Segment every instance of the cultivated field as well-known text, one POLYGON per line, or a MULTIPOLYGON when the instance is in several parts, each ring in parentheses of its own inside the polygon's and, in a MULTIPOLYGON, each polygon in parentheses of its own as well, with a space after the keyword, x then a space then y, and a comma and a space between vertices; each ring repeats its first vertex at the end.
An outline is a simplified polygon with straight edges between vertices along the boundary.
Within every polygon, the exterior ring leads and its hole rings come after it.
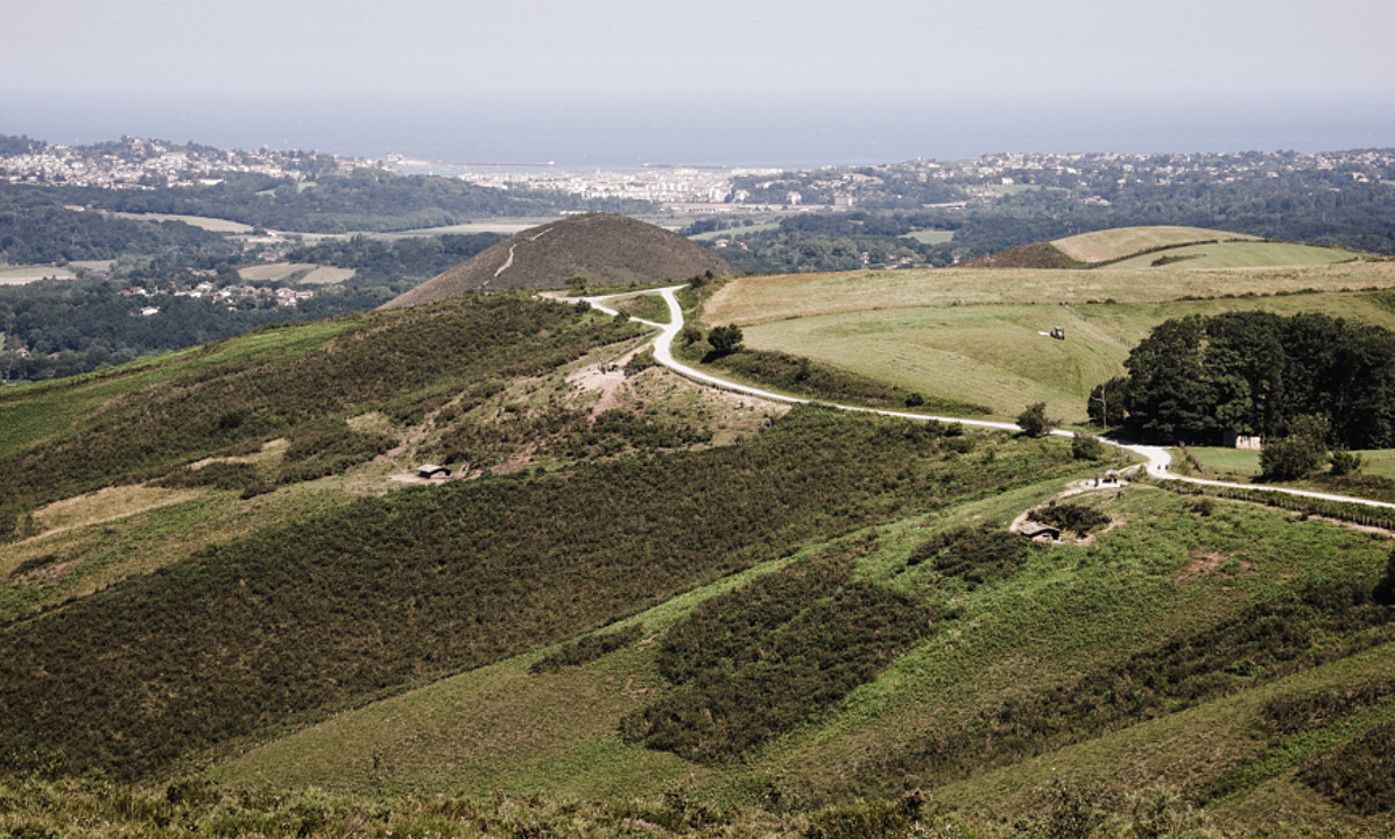
POLYGON ((926 229, 928 230, 919 230, 906 234, 905 238, 909 238, 923 244, 942 244, 950 242, 954 237, 954 231, 950 230, 926 229))
POLYGON ((1210 240, 1245 239, 1257 238, 1242 234, 1212 229, 1180 226, 1141 226, 1114 228, 1075 235, 1052 241, 1052 245, 1069 257, 1083 263, 1096 263, 1123 258, 1146 250, 1210 240))
POLYGON ((777 221, 746 226, 740 226, 719 230, 709 231, 692 235, 687 238, 697 241, 710 241, 720 238, 727 238, 754 233, 778 230, 780 226, 777 221))
POLYGON ((1361 255, 1344 249, 1285 242, 1239 241, 1189 245, 1142 254, 1105 266, 1100 270, 1127 270, 1148 268, 1174 270, 1184 269, 1320 265, 1359 259, 1361 255), (1154 265, 1158 260, 1164 260, 1162 265, 1154 265))
MULTIPOLYGON (((1188 447, 1191 453, 1207 471, 1206 477, 1245 480, 1258 476, 1260 472, 1260 452, 1252 450, 1241 450, 1218 447, 1188 447)), ((1362 473, 1370 475, 1395 479, 1395 449, 1357 451, 1362 457, 1362 473)), ((1175 459, 1180 462, 1182 457, 1179 451, 1175 459)))
POLYGON ((318 265, 314 263, 295 263, 280 262, 248 266, 239 269, 239 274, 244 281, 269 281, 324 285, 342 282, 352 278, 356 273, 354 269, 318 265))
POLYGON ((23 285, 49 278, 62 280, 73 279, 76 275, 68 269, 47 265, 20 265, 16 266, 0 265, 0 285, 23 285))
POLYGON ((216 233, 249 234, 254 228, 252 226, 233 220, 192 215, 159 213, 136 213, 116 211, 104 211, 110 216, 135 220, 163 222, 168 221, 181 222, 216 233))
POLYGON ((1395 287, 1395 262, 1359 262, 1288 268, 1200 270, 1180 267, 1163 273, 1156 270, 928 269, 746 277, 730 281, 711 298, 704 310, 704 322, 750 324, 780 319, 875 309, 980 304, 1076 304, 1104 301, 1127 303, 1161 303, 1186 297, 1286 293, 1310 290, 1341 291, 1395 287))

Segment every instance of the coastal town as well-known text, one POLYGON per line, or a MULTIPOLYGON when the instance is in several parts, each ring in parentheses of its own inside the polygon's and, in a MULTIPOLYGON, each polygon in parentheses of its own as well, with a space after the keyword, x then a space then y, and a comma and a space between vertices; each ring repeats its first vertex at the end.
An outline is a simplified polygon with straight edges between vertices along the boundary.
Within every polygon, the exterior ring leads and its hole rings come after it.
POLYGON ((972 200, 990 200, 1034 189, 1059 188, 1081 193, 1085 202, 1108 207, 1110 191, 1133 186, 1221 185, 1258 177, 1277 179, 1296 174, 1329 174, 1334 190, 1346 184, 1395 183, 1395 154, 1388 150, 1333 151, 1309 154, 1292 151, 1173 154, 1078 153, 991 153, 953 162, 919 158, 903 162, 788 169, 647 164, 631 167, 576 169, 552 163, 458 163, 418 160, 398 153, 370 158, 304 151, 220 149, 207 146, 129 137, 114 142, 89 145, 50 144, 21 137, 5 137, 0 144, 0 182, 125 190, 216 186, 232 175, 254 175, 306 185, 323 176, 364 170, 445 177, 504 191, 558 194, 586 200, 642 201, 664 210, 696 213, 733 212, 776 207, 797 211, 846 210, 855 207, 917 206, 950 207, 972 200))

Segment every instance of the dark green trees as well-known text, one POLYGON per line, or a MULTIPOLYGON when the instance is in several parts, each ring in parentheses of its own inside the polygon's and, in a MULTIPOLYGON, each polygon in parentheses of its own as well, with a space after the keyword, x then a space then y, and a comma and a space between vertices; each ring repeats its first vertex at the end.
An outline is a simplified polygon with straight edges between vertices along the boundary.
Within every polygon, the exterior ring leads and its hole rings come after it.
POLYGON ((1089 397, 1088 416, 1093 424, 1106 428, 1123 425, 1127 416, 1128 379, 1124 377, 1116 377, 1094 387, 1089 397))
POLYGON ((1129 376, 1102 384, 1091 395, 1089 410, 1094 421, 1122 419, 1132 432, 1151 440, 1212 443, 1225 431, 1273 438, 1290 434, 1290 426, 1304 416, 1319 417, 1329 425, 1323 442, 1351 448, 1375 448, 1395 445, 1395 332, 1316 314, 1302 314, 1286 318, 1266 312, 1231 312, 1208 318, 1196 316, 1162 322, 1133 350, 1125 364, 1129 376))
POLYGON ((717 326, 710 330, 707 336, 708 343, 712 346, 712 354, 717 357, 729 355, 736 352, 742 348, 743 336, 740 328, 734 324, 723 326, 717 326))

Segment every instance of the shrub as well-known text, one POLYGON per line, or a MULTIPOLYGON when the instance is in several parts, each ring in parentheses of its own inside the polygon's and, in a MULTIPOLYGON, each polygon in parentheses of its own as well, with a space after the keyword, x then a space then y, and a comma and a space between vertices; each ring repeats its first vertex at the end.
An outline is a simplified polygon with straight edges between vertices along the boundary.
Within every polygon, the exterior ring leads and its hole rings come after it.
POLYGON ((1299 777, 1307 786, 1345 808, 1365 817, 1395 810, 1395 760, 1390 759, 1395 753, 1395 722, 1388 722, 1369 729, 1346 744, 1312 761, 1299 771, 1299 777))
POLYGON ((1395 550, 1392 550, 1383 575, 1375 587, 1373 595, 1376 602, 1386 605, 1395 605, 1395 550))
POLYGON ((928 613, 908 596, 868 583, 851 582, 831 597, 815 602, 761 643, 758 655, 743 666, 734 667, 726 662, 647 707, 628 715, 620 725, 625 738, 699 762, 716 762, 734 759, 752 748, 787 731, 838 701, 855 687, 869 680, 928 631, 928 613))
POLYGON ((905 403, 906 407, 911 408, 919 407, 925 405, 925 398, 920 392, 911 392, 905 399, 905 403))
POLYGON ((972 587, 994 580, 1010 577, 1026 560, 1031 549, 1030 543, 1005 529, 987 525, 974 528, 962 526, 946 530, 914 549, 908 559, 908 565, 916 565, 932 559, 934 568, 942 574, 961 578, 972 587))
POLYGON ((530 668, 529 672, 535 674, 559 672, 562 668, 579 666, 598 659, 607 654, 618 650, 642 637, 645 629, 641 623, 611 632, 592 634, 565 644, 556 651, 536 661, 530 668))
POLYGON ((1053 502, 1034 512, 1033 517, 1045 523, 1082 536, 1088 535, 1092 530, 1106 525, 1111 521, 1108 515, 1094 508, 1070 502, 1053 502))
POLYGON ((1040 437, 1045 435, 1052 429, 1052 423, 1047 419, 1045 403, 1039 402, 1030 405, 1017 416, 1017 424, 1028 437, 1040 437))
POLYGON ((225 490, 235 490, 239 491, 252 487, 263 487, 265 483, 257 466, 251 463, 221 461, 208 464, 197 469, 186 467, 159 479, 156 483, 161 486, 174 488, 207 486, 225 490))
POLYGON ((657 365, 652 350, 645 350, 632 356, 627 362, 624 368, 624 372, 627 377, 636 375, 641 372, 657 365))
POLYGON ((1325 448, 1319 443, 1302 437, 1285 437, 1269 441, 1262 450, 1260 459, 1261 475, 1265 480, 1280 481, 1294 480, 1307 476, 1318 469, 1326 456, 1325 448))
POLYGON ((1395 681, 1382 681, 1346 688, 1333 688, 1305 694, 1280 696, 1267 702, 1260 710, 1258 721, 1262 728, 1275 734, 1291 735, 1322 727, 1354 710, 1375 705, 1395 693, 1395 681))
POLYGON ((1072 440, 1072 457, 1077 460, 1084 460, 1097 461, 1105 456, 1105 446, 1098 438, 1087 434, 1077 433, 1072 440))
POLYGON ((1318 587, 1278 601, 1258 604, 1197 632, 1169 639, 1066 682, 1015 698, 984 711, 952 731, 874 760, 863 772, 876 778, 896 773, 916 779, 911 770, 941 776, 958 776, 1062 747, 1143 720, 1178 711, 1328 661, 1343 658, 1384 640, 1384 628, 1391 618, 1388 608, 1374 605, 1361 586, 1340 583, 1318 587))
POLYGON ((1332 451, 1330 456, 1331 474, 1337 476, 1343 476, 1352 475, 1360 472, 1363 466, 1362 455, 1340 448, 1332 451))
MULTIPOLYGON (((759 435, 729 447, 590 463, 539 477, 505 477, 443 484, 365 498, 251 533, 5 628, 0 635, 0 757, 32 742, 48 744, 70 772, 96 768, 123 777, 146 776, 183 754, 246 736, 298 714, 311 715, 576 636, 805 544, 894 519, 944 499, 1041 480, 1067 468, 1062 451, 1005 444, 995 465, 950 458, 929 445, 925 424, 799 406, 759 435)), ((831 666, 843 667, 842 644, 864 632, 833 614, 802 635, 830 643, 831 666)), ((896 601, 871 597, 870 632, 900 612, 896 601)), ((868 666, 879 667, 890 650, 874 637, 865 644, 868 666)), ((924 609, 911 609, 917 631, 925 628, 924 609)), ((803 713, 802 705, 782 702, 779 713, 803 713)), ((890 643, 900 636, 900 623, 886 627, 890 643)), ((861 620, 867 609, 853 602, 848 610, 861 620)), ((766 731, 784 725, 763 717, 766 731)))
POLYGON ((763 575, 740 589, 710 598, 683 619, 674 623, 661 641, 657 658, 658 671, 670 682, 678 684, 692 680, 702 673, 743 666, 760 654, 763 641, 817 599, 829 595, 850 578, 852 565, 844 554, 798 561, 779 571, 763 575))
POLYGON ((861 801, 827 806, 809 815, 810 828, 806 835, 811 839, 870 839, 901 837, 915 835, 914 828, 924 811, 928 800, 925 793, 913 789, 896 800, 861 801))
MULTIPOLYGON (((257 443, 294 433, 308 425, 339 422, 369 410, 381 410, 400 421, 413 423, 458 393, 462 383, 483 379, 504 380, 547 373, 597 347, 639 334, 638 326, 581 317, 568 308, 501 294, 395 312, 359 315, 331 324, 336 336, 270 352, 238 354, 211 367, 195 365, 183 371, 184 358, 169 361, 169 376, 111 401, 110 407, 77 425, 75 431, 0 460, 0 498, 29 498, 40 504, 110 485, 151 480, 193 460, 242 452, 257 443)), ((289 336, 328 329, 325 323, 283 330, 289 336)))
POLYGON ((708 332, 707 340, 712 349, 712 357, 716 358, 729 355, 738 351, 742 348, 743 336, 741 329, 733 324, 714 327, 708 332))

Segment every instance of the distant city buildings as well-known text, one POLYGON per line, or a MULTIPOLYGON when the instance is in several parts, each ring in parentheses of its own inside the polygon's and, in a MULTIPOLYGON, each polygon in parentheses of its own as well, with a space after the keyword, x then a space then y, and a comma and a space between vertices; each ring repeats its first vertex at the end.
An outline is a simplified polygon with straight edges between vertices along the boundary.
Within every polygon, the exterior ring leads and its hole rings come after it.
POLYGON ((25 152, 0 156, 0 180, 16 183, 46 184, 117 189, 144 189, 186 186, 215 186, 232 174, 253 174, 303 181, 322 173, 379 166, 373 161, 312 152, 286 152, 264 149, 252 151, 219 149, 192 145, 181 146, 161 141, 136 138, 124 138, 120 141, 89 146, 44 145, 25 152))

